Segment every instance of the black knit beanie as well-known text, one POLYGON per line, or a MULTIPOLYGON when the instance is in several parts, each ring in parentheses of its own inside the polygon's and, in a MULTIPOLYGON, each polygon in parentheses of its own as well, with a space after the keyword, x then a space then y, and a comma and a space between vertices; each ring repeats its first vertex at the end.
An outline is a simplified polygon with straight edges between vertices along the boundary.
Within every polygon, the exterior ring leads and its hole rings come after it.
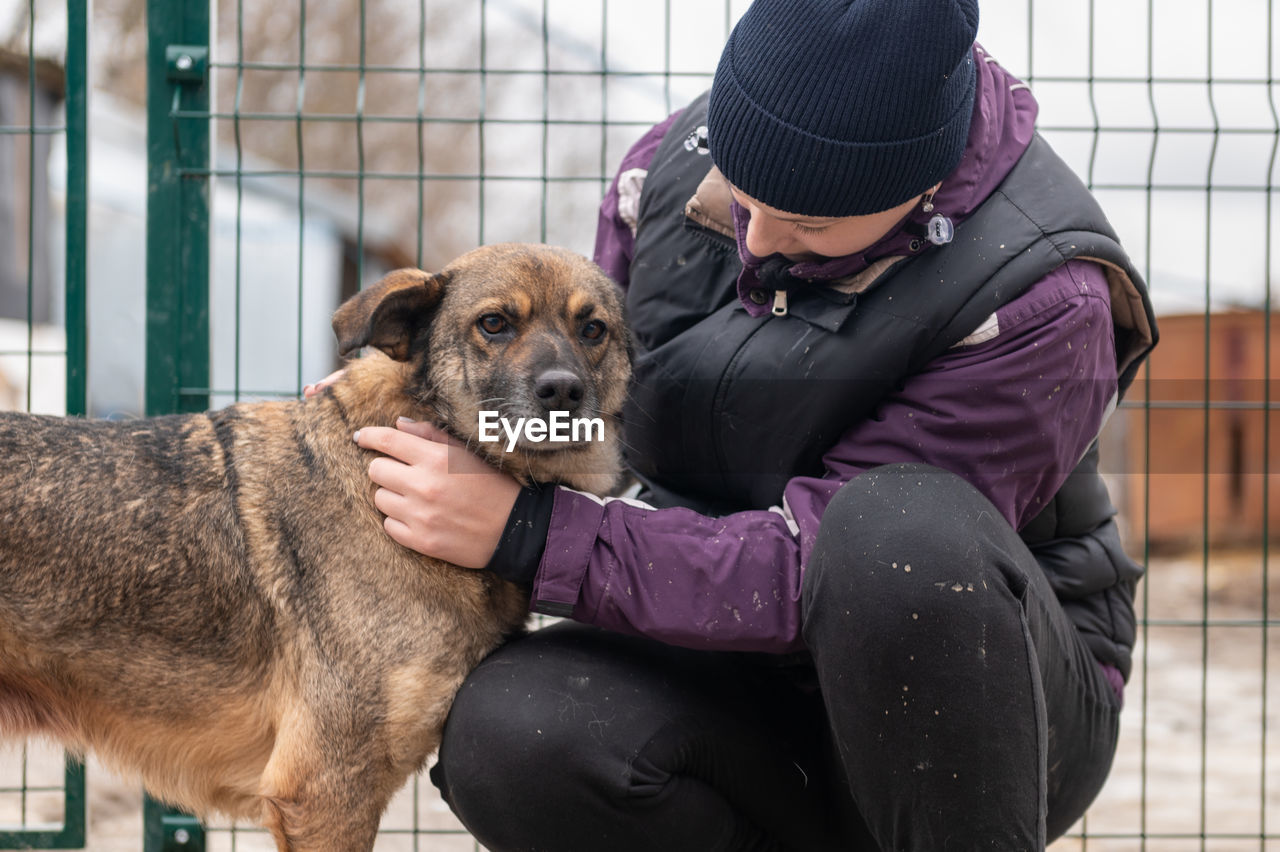
POLYGON ((851 216, 886 211, 920 194, 947 176, 957 166, 964 150, 975 96, 976 74, 971 52, 978 24, 977 0, 755 0, 731 32, 715 75, 709 101, 708 140, 713 161, 732 184, 751 197, 781 211, 810 216, 851 216))

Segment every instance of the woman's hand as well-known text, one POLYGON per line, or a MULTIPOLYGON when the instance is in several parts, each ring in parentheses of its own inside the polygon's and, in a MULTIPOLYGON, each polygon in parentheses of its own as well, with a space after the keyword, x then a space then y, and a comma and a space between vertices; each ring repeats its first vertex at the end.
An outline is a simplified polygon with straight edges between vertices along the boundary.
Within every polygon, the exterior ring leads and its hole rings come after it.
POLYGON ((434 426, 401 419, 396 428, 368 427, 355 432, 354 439, 359 446, 385 454, 369 463, 369 476, 377 486, 375 505, 385 516, 384 528, 394 540, 412 550, 468 568, 485 568, 497 547, 521 486, 511 477, 495 469, 434 426))
POLYGON ((304 386, 303 391, 303 399, 309 399, 319 393, 327 387, 343 377, 345 370, 341 369, 332 373, 315 383, 304 386))

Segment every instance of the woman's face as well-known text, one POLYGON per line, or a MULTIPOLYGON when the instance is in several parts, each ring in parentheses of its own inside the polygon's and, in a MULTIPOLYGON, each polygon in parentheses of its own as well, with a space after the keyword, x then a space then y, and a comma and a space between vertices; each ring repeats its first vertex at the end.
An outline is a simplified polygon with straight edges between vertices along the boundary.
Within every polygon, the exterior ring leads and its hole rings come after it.
POLYGON ((865 250, 885 235, 907 215, 923 196, 917 196, 889 210, 867 215, 843 217, 813 217, 783 212, 755 200, 731 185, 733 198, 750 213, 746 241, 746 248, 758 258, 778 253, 793 261, 805 261, 844 256, 865 250))

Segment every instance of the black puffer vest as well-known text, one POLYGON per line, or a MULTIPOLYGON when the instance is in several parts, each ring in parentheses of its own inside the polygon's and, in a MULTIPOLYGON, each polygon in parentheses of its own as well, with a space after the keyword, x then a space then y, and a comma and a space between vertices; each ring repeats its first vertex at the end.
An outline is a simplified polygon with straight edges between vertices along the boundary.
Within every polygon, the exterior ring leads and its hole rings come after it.
MULTIPOLYGON (((740 304, 735 286, 741 266, 733 240, 700 227, 685 215, 685 206, 711 167, 710 159, 684 141, 705 119, 705 94, 686 109, 667 133, 654 158, 641 195, 635 252, 630 271, 628 308, 637 343, 635 373, 625 423, 629 459, 654 505, 683 505, 711 515, 780 505, 785 482, 798 475, 821 476, 823 455, 850 426, 871 415, 884 397, 1059 265, 1078 257, 1098 261, 1106 267, 1111 290, 1122 391, 1155 341, 1154 319, 1144 286, 1091 194, 1038 136, 996 192, 958 227, 952 243, 898 262, 860 293, 848 294, 814 285, 789 290, 788 315, 753 318, 740 304)), ((1133 591, 1142 569, 1123 553, 1107 492, 1098 474, 1096 444, 1043 512, 1021 531, 1095 655, 1128 675, 1134 634, 1133 591)))

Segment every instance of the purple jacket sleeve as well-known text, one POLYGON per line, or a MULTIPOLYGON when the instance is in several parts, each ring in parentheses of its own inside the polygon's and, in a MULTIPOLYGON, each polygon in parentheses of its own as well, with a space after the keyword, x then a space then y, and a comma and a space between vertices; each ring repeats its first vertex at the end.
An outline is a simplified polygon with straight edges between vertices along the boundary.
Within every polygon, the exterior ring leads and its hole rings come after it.
POLYGON ((1107 285, 1101 266, 1074 260, 1055 271, 1005 307, 966 340, 913 379, 880 407, 875 416, 851 428, 824 457, 826 474, 823 479, 798 478, 789 482, 784 498, 801 528, 801 560, 808 558, 822 512, 837 485, 876 465, 923 461, 962 476, 988 498, 1013 527, 1019 530, 1043 509, 1099 433, 1117 391, 1115 353, 1107 285))
POLYGON ((655 509, 627 500, 602 500, 564 488, 557 489, 547 543, 533 588, 533 609, 689 647, 784 652, 800 649, 800 579, 824 509, 839 486, 862 471, 883 463, 922 461, 955 472, 975 484, 1015 526, 1029 520, 1054 493, 1099 432, 1116 384, 1107 288, 1101 269, 1091 263, 1073 262, 1048 275, 886 401, 874 418, 852 427, 828 453, 823 478, 796 478, 786 486, 783 507, 710 518, 681 508, 655 509))
POLYGON ((799 649, 798 544, 780 513, 751 510, 716 519, 681 508, 655 509, 633 500, 601 500, 561 487, 556 494, 548 543, 533 590, 534 610, 563 615, 620 631, 648 635, 669 643, 693 648, 780 651, 799 649))

